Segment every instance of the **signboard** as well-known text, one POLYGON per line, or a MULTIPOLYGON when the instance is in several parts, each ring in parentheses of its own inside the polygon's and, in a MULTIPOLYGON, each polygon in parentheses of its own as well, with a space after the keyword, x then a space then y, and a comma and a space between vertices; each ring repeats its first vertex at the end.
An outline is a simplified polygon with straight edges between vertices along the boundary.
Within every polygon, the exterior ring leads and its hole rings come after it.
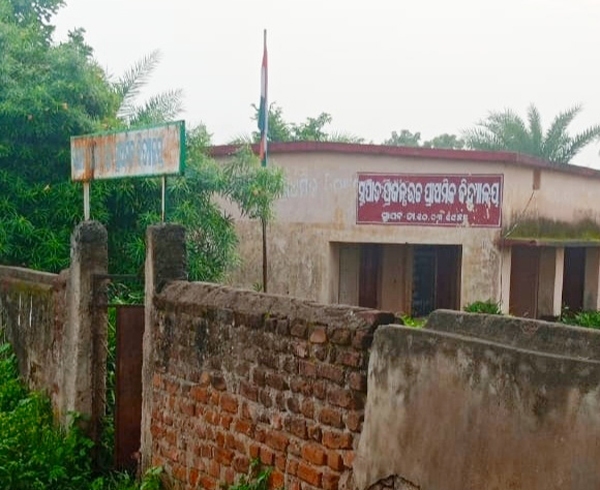
POLYGON ((178 121, 157 126, 134 130, 109 133, 101 133, 75 137, 71 137, 71 180, 88 182, 92 180, 127 177, 152 176, 179 174, 184 171, 185 149, 185 126, 183 121, 178 121))
POLYGON ((503 189, 503 175, 477 174, 401 174, 359 173, 357 192, 357 224, 415 225, 426 226, 441 226, 500 227, 503 189))

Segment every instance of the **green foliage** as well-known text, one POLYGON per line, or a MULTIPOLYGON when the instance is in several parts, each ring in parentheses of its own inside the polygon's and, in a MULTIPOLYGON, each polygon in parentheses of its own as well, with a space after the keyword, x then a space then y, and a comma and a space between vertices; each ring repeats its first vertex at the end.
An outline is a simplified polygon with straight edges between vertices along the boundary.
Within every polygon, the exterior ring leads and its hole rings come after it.
POLYGON ((566 308, 564 308, 559 319, 560 322, 566 324, 583 327, 596 329, 600 329, 600 311, 587 311, 573 312, 566 308))
POLYGON ((78 490, 82 489, 103 490, 160 490, 162 468, 151 468, 145 475, 142 482, 138 483, 130 475, 123 473, 108 473, 102 476, 95 475, 92 470, 91 459, 92 441, 85 437, 78 428, 79 417, 73 413, 72 425, 67 432, 54 425, 52 412, 48 398, 38 393, 30 393, 19 379, 16 359, 9 344, 1 342, 0 347, 0 490, 78 490))
POLYGON ((259 460, 256 459, 251 462, 250 471, 248 476, 242 476, 235 484, 230 486, 227 490, 268 490, 270 477, 273 469, 269 467, 262 467, 259 460))
MULTIPOLYGON (((301 123, 292 123, 284 120, 282 108, 273 103, 269 107, 268 140, 272 142, 313 141, 323 141, 353 143, 364 143, 364 139, 348 133, 335 131, 331 132, 327 131, 326 127, 332 123, 332 116, 324 111, 315 117, 307 117, 305 121, 301 123)), ((243 137, 232 142, 237 144, 244 143, 258 142, 260 138, 260 132, 254 132, 249 140, 243 137)), ((259 106, 253 105, 254 112, 253 119, 258 121, 259 111, 259 106)))
MULTIPOLYGON (((50 0, 31 2, 0 0, 0 163, 0 263, 56 272, 68 266, 70 235, 75 225, 83 219, 81 184, 70 183, 70 137, 106 129, 116 129, 170 120, 181 111, 181 92, 176 90, 157 95, 138 105, 137 99, 160 59, 159 52, 153 52, 136 63, 116 81, 111 80, 94 60, 81 30, 72 32, 67 42, 58 45, 52 44, 50 19, 63 2, 50 0)), ((219 194, 238 202, 244 214, 270 214, 266 205, 272 202, 283 179, 275 170, 259 171, 247 162, 235 168, 236 181, 230 185, 225 170, 205 155, 211 138, 203 125, 188 131, 187 168, 185 178, 170 178, 167 193, 167 220, 182 223, 188 230, 191 278, 218 282, 236 261, 237 239, 232 218, 224 213, 213 198, 219 194)), ((145 229, 160 220, 161 188, 159 178, 94 181, 91 187, 91 216, 106 226, 109 232, 109 270, 113 273, 141 273, 145 254, 145 229)))
POLYGON ((535 156, 556 164, 568 164, 581 150, 600 137, 600 125, 594 125, 573 136, 568 133, 568 127, 582 110, 581 106, 575 106, 560 113, 556 116, 545 133, 542 128, 541 117, 537 108, 532 104, 528 108, 526 121, 516 113, 509 109, 499 112, 492 112, 474 128, 466 132, 464 136, 468 148, 487 150, 506 150, 519 152, 535 156))
POLYGON ((502 315, 500 304, 490 299, 485 301, 476 301, 465 306, 464 309, 465 312, 478 313, 487 314, 502 315))
POLYGON ((415 318, 408 315, 402 314, 398 317, 400 319, 402 324, 406 326, 417 328, 421 328, 425 325, 427 321, 427 317, 419 318, 415 318))
POLYGON ((410 130, 403 129, 400 133, 393 131, 390 138, 384 141, 383 145, 396 146, 419 147, 429 148, 452 149, 460 149, 464 148, 464 141, 455 135, 446 133, 436 136, 430 140, 425 141, 421 144, 421 132, 412 133, 410 130))

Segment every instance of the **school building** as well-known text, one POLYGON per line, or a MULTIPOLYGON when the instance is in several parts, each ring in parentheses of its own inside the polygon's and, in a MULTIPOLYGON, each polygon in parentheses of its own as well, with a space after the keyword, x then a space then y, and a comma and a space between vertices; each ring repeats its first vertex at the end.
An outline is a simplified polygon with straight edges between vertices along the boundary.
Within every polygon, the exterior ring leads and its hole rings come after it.
MULTIPOLYGON (((268 164, 283 167, 286 177, 286 191, 276 206, 276 219, 268 226, 268 291, 331 303, 345 303, 421 316, 439 308, 459 309, 472 302, 490 300, 498 302, 505 313, 536 318, 558 316, 563 305, 575 310, 600 308, 600 171, 572 165, 556 165, 516 153, 396 147, 323 142, 271 143, 268 164)), ((260 223, 240 217, 236 214, 242 264, 231 276, 231 283, 250 288, 262 282, 262 244, 260 223)), ((231 145, 212 147, 211 156, 223 162, 237 150, 231 145)))

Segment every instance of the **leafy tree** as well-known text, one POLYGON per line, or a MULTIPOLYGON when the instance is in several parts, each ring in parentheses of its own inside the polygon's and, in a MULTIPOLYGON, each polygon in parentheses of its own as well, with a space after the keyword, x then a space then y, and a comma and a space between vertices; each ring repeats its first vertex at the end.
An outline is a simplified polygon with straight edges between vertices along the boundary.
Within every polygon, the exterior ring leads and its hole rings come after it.
POLYGON ((520 152, 539 157, 548 161, 559 164, 567 164, 585 147, 600 137, 600 125, 591 126, 582 132, 571 136, 568 131, 568 127, 581 111, 581 106, 575 106, 560 113, 555 117, 547 130, 543 131, 540 114, 537 108, 532 104, 528 108, 526 121, 516 113, 509 109, 499 112, 492 112, 474 128, 466 132, 464 136, 467 146, 472 149, 491 150, 506 150, 520 152))
MULTIPOLYGON (((58 0, 0 0, 0 263, 21 265, 56 272, 69 263, 69 238, 75 224, 83 218, 81 186, 70 182, 70 136, 164 121, 176 116, 181 106, 181 92, 173 91, 153 97, 141 104, 136 103, 140 91, 158 61, 158 53, 150 53, 114 82, 95 62, 81 30, 73 31, 65 43, 52 44, 50 18, 63 3, 58 0)), ((201 126, 188 131, 188 155, 186 176, 169 179, 168 196, 168 217, 187 226, 190 231, 191 276, 196 279, 219 280, 235 258, 236 238, 232 221, 213 201, 214 194, 221 194, 235 201, 244 194, 238 189, 244 181, 248 189, 268 183, 268 202, 272 202, 283 185, 281 175, 273 168, 257 171, 258 163, 248 160, 235 171, 239 177, 235 185, 227 181, 227 169, 219 166, 204 154, 211 135, 201 126)), ((146 226, 160 220, 160 179, 120 179, 112 181, 95 181, 91 187, 92 217, 104 223, 109 231, 110 272, 129 273, 140 270, 144 259, 144 234, 146 226)), ((245 210, 243 199, 239 204, 245 210)))
POLYGON ((398 146, 434 148, 455 149, 460 149, 464 147, 464 141, 455 135, 446 133, 436 136, 430 140, 421 143, 421 132, 412 133, 410 130, 403 129, 400 133, 393 131, 390 138, 384 141, 383 145, 398 146))
MULTIPOLYGON (((272 142, 311 141, 322 141, 356 143, 363 143, 364 139, 345 132, 328 132, 326 128, 332 121, 332 116, 324 111, 315 117, 307 117, 305 121, 301 123, 294 123, 288 122, 284 119, 282 108, 273 102, 269 107, 268 140, 272 142)), ((260 132, 253 132, 251 138, 243 137, 235 139, 233 143, 243 143, 258 142, 260 139, 260 132)), ((259 108, 253 104, 254 113, 253 119, 258 121, 259 108)))
POLYGON ((420 132, 413 133, 408 130, 404 129, 399 133, 393 131, 390 138, 384 141, 384 145, 394 146, 398 146, 419 147, 420 145, 421 136, 420 132))

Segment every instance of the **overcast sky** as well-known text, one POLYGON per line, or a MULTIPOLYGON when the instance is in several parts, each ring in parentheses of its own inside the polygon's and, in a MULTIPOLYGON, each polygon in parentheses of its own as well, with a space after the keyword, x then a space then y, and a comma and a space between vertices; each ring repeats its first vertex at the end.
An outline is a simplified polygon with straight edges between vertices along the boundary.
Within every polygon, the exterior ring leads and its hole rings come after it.
MULTIPOLYGON (((348 132, 379 143, 394 130, 420 131, 425 139, 444 132, 461 132, 492 110, 511 108, 524 115, 529 102, 537 104, 546 125, 558 111, 579 103, 585 108, 572 127, 573 132, 600 121, 600 0, 343 0, 217 0, 210 2, 195 0, 67 0, 68 4, 57 16, 57 40, 64 38, 68 30, 82 26, 100 64, 116 75, 156 48, 162 52, 162 61, 146 91, 152 93, 171 88, 183 88, 185 95, 185 118, 188 124, 204 122, 218 144, 254 130, 251 105, 259 101, 263 27, 268 30, 270 101, 280 104, 288 121, 298 122, 324 111, 333 115, 333 130, 348 132)), ((595 144, 573 161, 578 164, 600 168, 599 144, 595 144)))

